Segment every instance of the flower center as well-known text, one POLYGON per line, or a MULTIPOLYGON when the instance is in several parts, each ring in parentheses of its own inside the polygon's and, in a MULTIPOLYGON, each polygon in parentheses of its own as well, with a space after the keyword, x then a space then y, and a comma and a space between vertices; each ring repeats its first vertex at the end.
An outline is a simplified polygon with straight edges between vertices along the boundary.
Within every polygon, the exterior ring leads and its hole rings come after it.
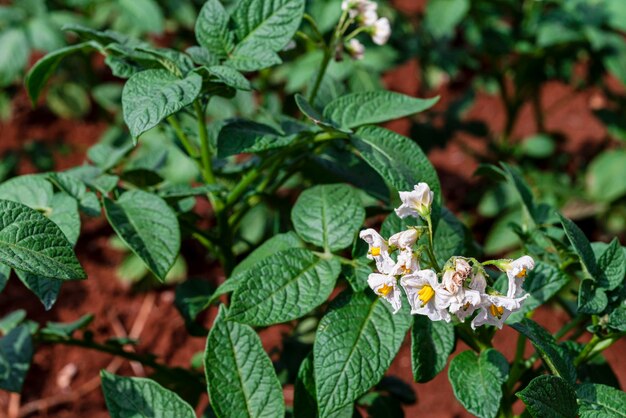
POLYGON ((386 284, 384 284, 378 289, 378 293, 382 296, 386 296, 385 297, 389 295, 393 289, 393 287, 386 284))
POLYGON ((379 247, 372 247, 370 251, 371 255, 377 257, 375 256, 379 256, 381 253, 381 248, 379 247))
POLYGON ((504 308, 503 307, 499 307, 492 304, 489 309, 490 309, 490 311, 491 315, 499 319, 501 318, 504 312, 504 308))
POLYGON ((418 297, 422 303, 422 305, 425 305, 431 300, 435 293, 433 289, 430 285, 425 285, 420 289, 418 293, 418 297))
POLYGON ((404 274, 408 274, 412 272, 411 268, 404 266, 403 265, 402 270, 404 274))
POLYGON ((526 268, 522 268, 522 270, 514 277, 522 279, 523 278, 527 275, 527 271, 526 268))

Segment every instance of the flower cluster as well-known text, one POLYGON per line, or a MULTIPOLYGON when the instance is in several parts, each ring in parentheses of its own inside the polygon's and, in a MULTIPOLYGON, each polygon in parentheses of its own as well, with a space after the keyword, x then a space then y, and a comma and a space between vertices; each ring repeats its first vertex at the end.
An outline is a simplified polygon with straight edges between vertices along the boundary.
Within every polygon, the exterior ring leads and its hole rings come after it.
MULTIPOLYGON (((471 323, 472 328, 487 324, 500 328, 511 313, 520 309, 524 300, 528 297, 521 286, 528 272, 534 268, 534 261, 530 256, 524 256, 514 260, 496 260, 480 263, 476 259, 457 256, 448 260, 439 275, 434 269, 420 269, 422 249, 413 250, 426 227, 417 226, 397 233, 386 240, 374 229, 367 229, 360 232, 360 236, 369 246, 367 257, 375 262, 378 272, 369 274, 368 284, 377 295, 392 305, 394 313, 400 310, 402 303, 402 288, 410 305, 412 314, 422 314, 435 321, 442 320, 451 321, 453 315, 462 321, 476 313, 471 323), (508 278, 508 290, 505 296, 488 286, 484 265, 493 265, 505 272, 508 278)), ((402 218, 410 216, 424 219, 430 227, 430 217, 433 195, 427 184, 419 183, 412 191, 400 192, 401 205, 395 210, 397 215, 402 218)), ((437 265, 431 258, 430 265, 437 265)), ((432 235, 432 228, 427 232, 432 235)), ((429 255, 433 257, 432 248, 429 255)))
POLYGON ((378 45, 383 45, 387 43, 391 34, 391 29, 389 20, 385 17, 379 18, 377 10, 378 6, 376 2, 368 0, 343 0, 342 5, 342 10, 347 13, 350 20, 355 22, 361 27, 351 35, 345 46, 346 51, 355 59, 360 60, 364 57, 365 48, 363 44, 353 36, 362 31, 366 32, 372 37, 372 41, 378 45))

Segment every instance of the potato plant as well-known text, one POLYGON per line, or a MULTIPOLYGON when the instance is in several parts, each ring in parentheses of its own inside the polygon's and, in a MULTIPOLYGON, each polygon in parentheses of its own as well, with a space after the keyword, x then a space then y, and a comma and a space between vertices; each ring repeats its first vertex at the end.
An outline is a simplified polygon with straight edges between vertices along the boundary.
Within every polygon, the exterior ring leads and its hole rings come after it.
POLYGON ((411 335, 412 373, 416 382, 429 382, 448 365, 448 378, 457 399, 474 416, 511 417, 516 404, 523 404, 530 417, 624 416, 626 400, 601 352, 626 334, 626 250, 616 238, 610 243, 590 242, 578 226, 550 205, 537 201, 520 171, 512 164, 484 165, 476 173, 512 188, 523 211, 514 230, 523 245, 509 258, 485 259, 470 230, 446 207, 437 173, 417 143, 378 124, 429 110, 438 98, 415 98, 384 90, 348 92, 326 72, 332 61, 362 59, 374 45, 387 43, 393 26, 371 0, 344 0, 333 28, 325 37, 301 0, 242 0, 227 9, 217 0, 206 1, 194 26, 197 44, 183 51, 158 47, 117 33, 73 25, 66 27, 84 41, 49 53, 31 69, 24 84, 35 103, 60 62, 70 54, 101 53, 114 75, 124 80, 121 111, 131 139, 102 142, 89 150, 87 163, 65 171, 15 177, 0 184, 0 287, 4 287, 12 271, 50 310, 64 281, 87 279, 73 248, 80 236, 81 216, 104 216, 118 237, 158 280, 165 281, 180 253, 182 241, 196 241, 222 268, 227 279, 214 290, 205 281, 190 279, 176 287, 176 304, 190 331, 207 337, 201 370, 172 368, 150 353, 132 351, 127 340, 96 341, 88 329, 91 315, 70 323, 36 324, 18 310, 0 321, 0 388, 20 393, 35 350, 48 343, 102 351, 144 364, 155 373, 148 379, 101 373, 102 388, 111 417, 158 416, 194 417, 200 393, 208 391, 210 417, 307 417, 396 416, 400 404, 407 401, 406 386, 384 376, 407 336, 411 335), (258 111, 254 118, 208 119, 212 104, 237 98, 238 92, 263 88, 253 74, 268 74, 285 59, 294 59, 293 37, 297 54, 302 48, 321 48, 323 52, 306 90, 285 99, 285 113, 258 111), (297 373, 278 374, 257 333, 260 329, 286 323, 303 349, 282 352, 281 361, 294 363, 297 373), (564 327, 553 335, 532 319, 535 309, 555 302, 571 317, 564 327), (518 332, 517 353, 509 360, 493 346, 493 336, 505 325, 518 332), (250 215, 258 210, 274 224, 268 240, 252 243, 246 234, 259 218, 250 215), (192 167, 193 176, 185 182, 173 181, 162 169, 175 155, 177 167, 192 167), (193 321, 212 306, 217 306, 217 316, 209 331, 193 321), (154 152, 146 139, 156 131, 158 140, 174 144, 165 152, 154 152), (283 385, 294 384, 294 402, 285 403, 283 385), (460 340, 468 349, 448 359, 460 340), (201 198, 210 202, 210 211, 198 209, 201 198), (301 190, 294 201, 284 190, 301 190), (535 348, 529 356, 524 352, 527 340, 535 348))

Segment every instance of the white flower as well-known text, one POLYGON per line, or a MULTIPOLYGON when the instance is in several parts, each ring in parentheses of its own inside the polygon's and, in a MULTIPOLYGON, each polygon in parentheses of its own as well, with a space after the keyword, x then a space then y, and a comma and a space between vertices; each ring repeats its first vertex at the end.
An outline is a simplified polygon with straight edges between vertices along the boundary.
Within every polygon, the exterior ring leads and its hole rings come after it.
POLYGON ((471 283, 470 281, 469 287, 470 289, 478 291, 480 294, 484 294, 487 286, 486 278, 482 272, 477 272, 472 278, 471 283))
POLYGON ((389 239, 389 244, 397 247, 403 250, 409 248, 413 246, 417 240, 418 234, 416 230, 412 228, 392 235, 389 239))
POLYGON ((533 269, 535 265, 534 260, 529 256, 522 256, 522 257, 502 265, 508 277, 508 284, 507 297, 514 298, 519 297, 523 292, 522 284, 529 271, 533 269))
POLYGON ((384 17, 375 21, 372 26, 371 34, 373 42, 379 45, 383 45, 386 44, 390 37, 391 33, 391 29, 389 20, 384 17))
POLYGON ((375 7, 372 8, 364 9, 361 13, 359 20, 362 25, 367 27, 375 25, 378 19, 378 14, 375 7))
POLYGON ((390 273, 396 264, 389 254, 388 249, 388 244, 378 232, 370 228, 371 229, 362 230, 359 235, 369 246, 367 258, 375 261, 379 271, 386 274, 390 273))
POLYGON ((364 58, 365 48, 361 42, 355 38, 352 38, 346 46, 346 50, 353 59, 357 60, 361 60, 364 58))
POLYGON ((428 316, 432 321, 443 320, 449 322, 451 318, 447 308, 448 306, 442 298, 442 288, 437 279, 436 273, 432 270, 421 270, 401 278, 400 282, 406 293, 411 307, 411 314, 420 314, 428 316))
POLYGON ((420 183, 415 186, 413 191, 403 191, 399 192, 402 203, 399 207, 395 209, 396 214, 402 219, 411 216, 416 217, 421 216, 425 217, 429 215, 433 197, 433 193, 426 183, 420 183))
POLYGON ((381 297, 392 305, 393 311, 394 314, 400 310, 401 306, 401 292, 397 285, 396 277, 383 274, 371 273, 368 277, 368 284, 377 295, 381 297))
POLYGON ((397 261, 392 270, 390 274, 395 275, 405 275, 417 272, 420 268, 418 261, 416 256, 410 248, 406 248, 400 252, 397 258, 397 261))
POLYGON ((473 329, 484 324, 493 325, 501 329, 504 323, 511 313, 519 310, 524 300, 529 296, 528 294, 520 298, 512 298, 499 295, 493 295, 483 294, 479 312, 476 317, 472 320, 471 326, 473 329))
POLYGON ((376 13, 378 5, 374 2, 370 0, 343 0, 341 7, 343 11, 349 11, 349 18, 355 18, 359 16, 364 16, 365 14, 373 12, 376 13))

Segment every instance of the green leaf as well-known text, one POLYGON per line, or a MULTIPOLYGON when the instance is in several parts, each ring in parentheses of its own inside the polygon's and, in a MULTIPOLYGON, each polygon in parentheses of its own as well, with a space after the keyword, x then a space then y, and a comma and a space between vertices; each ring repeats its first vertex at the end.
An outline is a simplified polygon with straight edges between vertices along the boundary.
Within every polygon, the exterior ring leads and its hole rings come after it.
POLYGON ((290 231, 289 232, 273 236, 258 247, 252 252, 233 269, 231 276, 241 275, 240 274, 256 265, 262 260, 276 253, 293 248, 303 248, 304 244, 294 232, 290 231))
POLYGON ((224 57, 234 48, 234 33, 228 28, 230 18, 219 0, 208 0, 202 8, 195 24, 195 33, 198 43, 212 53, 224 57))
POLYGON ((574 384, 576 380, 576 371, 571 358, 567 351, 562 347, 558 345, 554 337, 547 331, 537 323, 525 317, 522 321, 511 325, 513 328, 527 337, 541 356, 548 367, 554 374, 561 377, 571 384, 574 384))
POLYGON ((238 90, 249 91, 253 89, 248 79, 238 71, 228 66, 215 65, 208 67, 203 67, 210 76, 210 81, 213 83, 219 83, 238 90))
POLYGON ((292 210, 291 218, 295 229, 303 240, 323 248, 328 252, 340 250, 352 245, 358 231, 365 219, 365 212, 354 189, 344 184, 336 184, 334 185, 319 185, 306 190, 300 195, 292 210))
POLYGON ((0 185, 0 199, 8 200, 26 205, 35 210, 45 213, 51 211, 50 202, 53 196, 53 189, 49 182, 48 183, 42 175, 25 175, 12 178, 0 185))
POLYGON ((441 210, 441 216, 435 231, 434 238, 434 251, 438 261, 442 266, 451 257, 462 253, 465 247, 465 230, 464 226, 458 218, 450 211, 444 207, 441 210))
POLYGON ((185 320, 187 324, 193 323, 199 314, 209 306, 212 300, 212 296, 214 289, 208 282, 197 279, 189 279, 175 287, 175 305, 185 320))
POLYGON ((174 417, 187 418, 196 418, 193 408, 175 393, 163 387, 151 379, 132 377, 121 377, 102 370, 100 373, 103 391, 108 410, 112 418, 137 418, 141 417, 158 418, 174 417))
POLYGON ((361 127, 356 133, 356 136, 352 138, 352 142, 366 162, 373 168, 390 184, 399 191, 413 190, 413 186, 421 182, 426 182, 434 193, 436 203, 441 203, 441 190, 438 177, 434 168, 419 146, 410 139, 380 127, 372 126, 361 127))
POLYGON ((27 288, 33 292, 37 296, 44 306, 45 310, 50 310, 57 300, 61 287, 63 281, 19 270, 14 270, 17 276, 27 288))
POLYGON ((208 337, 205 355, 205 369, 208 385, 208 389, 212 407, 218 417, 240 417, 259 418, 264 417, 271 418, 285 416, 284 403, 281 385, 277 378, 271 361, 263 349, 260 339, 253 329, 246 325, 224 320, 226 313, 223 305, 208 337))
POLYGON ((301 418, 317 418, 317 408, 315 388, 314 369, 313 356, 309 354, 300 365, 297 376, 294 389, 294 416, 301 418))
POLYGON ((132 26, 134 31, 148 32, 158 34, 162 33, 164 29, 164 18, 162 10, 159 4, 154 0, 120 0, 119 2, 124 20, 129 22, 127 23, 132 26))
POLYGON ((608 326, 621 332, 626 332, 626 305, 622 305, 610 312, 608 326))
POLYGON ((89 41, 59 49, 48 54, 38 61, 31 69, 26 76, 25 81, 25 86, 32 103, 35 104, 48 79, 50 78, 62 60, 68 56, 78 52, 89 52, 100 48, 96 42, 89 41))
POLYGON ((340 271, 340 263, 335 259, 324 260, 305 249, 295 248, 277 253, 262 260, 246 271, 232 297, 228 318, 240 322, 258 326, 262 326, 289 321, 303 316, 324 302, 330 296, 340 271))
POLYGON ((456 26, 460 23, 470 10, 470 0, 430 0, 427 4, 424 22, 425 29, 435 38, 453 38, 456 26))
POLYGON ((232 15, 239 44, 238 48, 248 44, 255 44, 275 52, 281 50, 291 39, 300 25, 304 11, 305 0, 240 0, 232 15))
POLYGON ((153 194, 139 190, 126 191, 116 202, 105 197, 104 202, 105 214, 111 225, 118 235, 155 275, 162 282, 175 261, 180 249, 180 234, 178 221, 174 212, 163 199, 153 194))
POLYGON ((73 252, 71 243, 67 239, 59 227, 53 222, 38 212, 22 204, 5 200, 0 200, 0 243, 0 262, 18 270, 22 270, 37 275, 63 280, 85 279, 85 274, 73 252))
POLYGON ((382 378, 402 344, 410 324, 411 318, 406 309, 394 315, 389 304, 377 298, 373 300, 366 293, 348 295, 345 303, 327 313, 320 321, 314 345, 314 364, 317 402, 321 416, 327 416, 342 409, 351 403, 373 386, 382 378))
POLYGON ((576 224, 559 213, 559 216, 565 232, 571 243, 576 253, 580 258, 581 263, 584 269, 596 282, 600 280, 601 275, 598 269, 597 262, 590 244, 588 240, 584 234, 576 224))
POLYGON ((353 128, 364 125, 384 122, 408 116, 425 110, 431 107, 438 101, 439 97, 428 99, 420 99, 389 91, 369 91, 348 94, 335 99, 324 108, 323 116, 336 122, 343 128, 353 128))
POLYGON ((523 210, 527 224, 531 227, 535 225, 535 211, 536 211, 532 193, 528 185, 517 168, 504 163, 500 163, 504 170, 505 176, 508 182, 519 197, 521 201, 523 210))
POLYGON ((0 333, 6 334, 16 327, 26 318, 27 314, 25 310, 19 309, 8 314, 1 319, 0 320, 0 333))
MULTIPOLYGON (((620 286, 623 282, 626 274, 626 256, 622 248, 618 239, 614 238, 604 251, 597 256, 597 262, 599 270, 602 272, 602 280, 598 283, 600 286, 609 290, 614 290, 620 286)), ((595 255, 595 250, 592 244, 592 248, 595 255)))
POLYGON ((569 279, 561 270, 547 263, 541 261, 537 261, 533 270, 529 272, 528 276, 524 279, 523 288, 530 295, 524 302, 520 310, 511 314, 505 323, 509 324, 521 321, 526 314, 546 302, 568 283, 569 279))
POLYGON ((93 321, 94 317, 92 314, 87 314, 74 321, 67 323, 51 322, 47 322, 45 328, 41 329, 40 333, 51 335, 66 339, 70 338, 75 331, 85 328, 93 321))
POLYGON ((33 354, 33 345, 29 327, 26 325, 21 325, 13 329, 0 340, 0 389, 6 390, 12 392, 21 392, 24 381, 30 365, 33 354))
POLYGON ((300 94, 296 94, 294 97, 296 104, 302 113, 314 123, 317 125, 322 126, 328 128, 337 129, 338 127, 331 121, 330 121, 320 114, 317 109, 312 106, 307 100, 304 96, 300 94))
POLYGON ((252 72, 271 67, 282 63, 281 59, 276 52, 266 48, 264 44, 251 42, 238 45, 229 57, 228 61, 224 64, 242 72, 252 72))
POLYGON ((516 396, 522 400, 525 404, 529 413, 534 417, 567 418, 576 418, 578 410, 576 395, 573 388, 564 380, 558 376, 544 375, 534 378, 522 391, 516 393, 516 396))
POLYGON ((432 321, 427 317, 423 315, 416 315, 413 317, 412 336, 412 366, 413 376, 416 382, 423 383, 431 380, 444 369, 447 362, 448 357, 453 350, 455 342, 454 325, 443 321, 432 321))
POLYGON ((122 100, 124 119, 129 128, 132 135, 135 139, 148 130, 156 126, 165 118, 177 112, 194 101, 200 92, 202 84, 202 79, 198 74, 190 73, 182 80, 166 70, 152 69, 137 73, 128 80, 123 89, 122 100))
POLYGON ((241 120, 237 120, 224 126, 221 130, 218 137, 218 157, 222 158, 233 155, 244 153, 256 153, 286 146, 293 142, 296 137, 295 135, 285 136, 271 127, 266 125, 251 121, 241 120))
POLYGON ((14 82, 16 78, 20 75, 25 68, 28 62, 28 58, 30 50, 29 43, 26 33, 23 28, 11 28, 5 29, 3 26, 3 30, 0 34, 0 45, 3 45, 0 49, 0 87, 4 87, 14 82))
POLYGON ((623 163, 626 159, 626 150, 607 150, 598 155, 589 165, 586 176, 586 189, 590 197, 593 201, 597 201, 610 203, 626 195, 626 182, 619 181, 615 181, 615 179, 626 177, 626 164, 623 163))
POLYGON ((0 292, 4 289, 9 279, 10 275, 11 269, 8 265, 0 264, 0 292))
POLYGON ((509 366, 503 355, 495 349, 487 349, 478 355, 471 351, 465 351, 453 358, 449 367, 448 374, 455 396, 470 413, 482 418, 495 418, 503 395, 501 386, 507 379, 509 366))
POLYGON ((51 173, 48 178, 59 188, 77 201, 80 209, 89 216, 98 216, 101 212, 100 204, 95 193, 87 191, 85 184, 67 173, 60 172, 58 173, 51 173))
POLYGON ((592 384, 586 383, 578 386, 576 390, 576 395, 578 396, 579 408, 579 413, 581 418, 585 418, 626 417, 626 393, 612 387, 600 384, 592 384))
POLYGON ((598 314, 604 311, 608 304, 608 298, 604 290, 594 281, 590 279, 585 279, 580 282, 578 298, 578 310, 580 313, 593 314, 598 314))

